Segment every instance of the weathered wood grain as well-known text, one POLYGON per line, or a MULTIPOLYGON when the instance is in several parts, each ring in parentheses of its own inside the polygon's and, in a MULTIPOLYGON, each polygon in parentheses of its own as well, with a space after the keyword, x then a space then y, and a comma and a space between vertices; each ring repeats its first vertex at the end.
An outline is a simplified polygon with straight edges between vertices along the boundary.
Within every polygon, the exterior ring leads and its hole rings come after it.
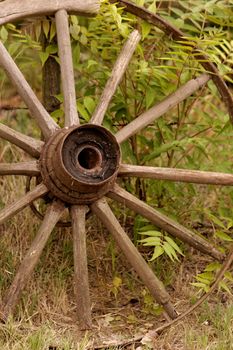
POLYGON ((40 171, 38 163, 35 161, 27 161, 29 162, 10 163, 0 163, 0 175, 21 175, 32 176, 36 176, 40 175, 40 171))
POLYGON ((8 141, 22 149, 33 157, 38 158, 40 157, 40 153, 44 144, 44 142, 35 139, 27 136, 19 132, 14 130, 7 126, 1 123, 0 124, 0 137, 8 141))
POLYGON ((34 189, 27 193, 22 197, 14 202, 15 203, 10 204, 0 211, 0 224, 1 224, 22 210, 28 205, 35 200, 41 197, 47 193, 48 191, 47 187, 43 184, 37 185, 34 189))
POLYGON ((121 52, 114 66, 110 77, 108 81, 100 98, 100 101, 91 119, 91 123, 96 124, 102 124, 103 119, 112 98, 118 86, 121 81, 129 63, 137 46, 139 42, 141 37, 140 33, 135 29, 130 35, 128 39, 123 47, 121 52))
POLYGON ((170 301, 170 297, 165 288, 163 284, 155 275, 146 262, 140 254, 127 235, 121 226, 110 208, 107 203, 106 199, 102 199, 91 205, 92 211, 97 215, 111 234, 112 234, 118 245, 132 266, 149 290, 157 302, 161 304, 170 317, 173 319, 177 317, 177 314, 175 310, 170 301))
POLYGON ((75 292, 77 304, 77 313, 79 324, 81 330, 85 330, 90 329, 92 325, 91 314, 91 306, 89 289, 88 270, 87 260, 86 241, 86 231, 85 224, 87 208, 86 206, 79 206, 73 205, 71 209, 73 240, 74 262, 74 276, 75 292))
POLYGON ((15 86, 19 94, 25 103, 28 107, 32 117, 35 119, 43 134, 46 140, 52 134, 59 128, 55 121, 52 118, 45 109, 33 91, 23 75, 1 41, 0 42, 0 64, 12 82, 15 86))
POLYGON ((55 16, 57 33, 58 49, 60 61, 61 71, 62 84, 62 88, 64 100, 65 122, 65 126, 69 127, 73 125, 79 125, 79 119, 77 111, 75 86, 73 65, 72 58, 72 52, 70 38, 68 16, 67 11, 62 9, 56 12, 55 16))
POLYGON ((73 14, 91 16, 97 14, 99 10, 100 4, 100 0, 40 0, 42 1, 34 0, 7 0, 0 3, 0 25, 17 20, 28 17, 34 16, 49 15, 53 14, 59 10, 64 9, 69 13, 73 14))
POLYGON ((191 183, 204 184, 222 185, 227 186, 233 185, 233 174, 224 173, 216 172, 202 171, 185 169, 173 168, 143 166, 139 166, 127 164, 121 164, 119 171, 118 176, 127 176, 147 178, 161 180, 166 180, 191 183))
POLYGON ((192 79, 178 89, 173 93, 157 104, 139 116, 134 120, 124 127, 119 131, 115 135, 118 142, 121 143, 144 128, 167 112, 179 103, 183 101, 190 96, 196 91, 206 84, 211 77, 207 74, 203 74, 196 79, 192 79))
POLYGON ((115 185, 113 189, 109 192, 108 196, 113 199, 125 205, 140 215, 141 215, 147 219, 152 223, 162 229, 186 243, 200 251, 204 253, 209 255, 218 260, 224 260, 224 254, 220 252, 212 245, 208 241, 171 219, 165 215, 159 212, 147 204, 143 202, 134 196, 117 185, 115 185))
POLYGON ((2 305, 0 311, 0 318, 4 321, 6 321, 8 317, 13 311, 17 303, 21 293, 26 284, 30 277, 36 265, 47 242, 54 227, 61 216, 65 208, 64 204, 58 201, 56 201, 48 207, 46 214, 39 230, 28 251, 24 257, 22 262, 10 288, 5 297, 2 305))

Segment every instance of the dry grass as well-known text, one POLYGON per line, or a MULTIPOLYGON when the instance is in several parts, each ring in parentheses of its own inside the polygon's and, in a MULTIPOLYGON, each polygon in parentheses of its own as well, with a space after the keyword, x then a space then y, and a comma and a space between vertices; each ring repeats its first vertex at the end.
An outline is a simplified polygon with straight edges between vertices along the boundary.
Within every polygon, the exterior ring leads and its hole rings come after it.
MULTIPOLYGON (((126 321, 124 332, 120 325, 114 326, 112 321, 106 326, 110 319, 110 314, 105 314, 102 319, 107 324, 102 323, 101 329, 95 326, 92 332, 84 333, 79 333, 77 325, 67 323, 65 319, 62 323, 62 315, 57 323, 53 320, 54 316, 50 315, 45 323, 37 324, 30 319, 23 319, 19 322, 11 320, 0 328, 0 345, 2 349, 17 350, 42 350, 51 349, 61 350, 65 349, 70 350, 74 350, 95 349, 95 344, 117 344, 121 343, 123 339, 128 340, 133 339, 133 328, 134 332, 137 327, 130 327, 126 321)), ((140 342, 136 342, 126 346, 111 346, 107 347, 103 345, 103 349, 132 349, 180 350, 233 350, 233 336, 232 332, 233 322, 233 309, 232 305, 218 306, 214 305, 210 307, 204 306, 199 312, 177 326, 172 328, 153 340, 153 346, 144 339, 144 345, 140 342)), ((143 324, 141 320, 141 326, 135 333, 145 335, 150 327, 148 322, 143 324)), ((115 317, 111 314, 112 319, 115 317)))

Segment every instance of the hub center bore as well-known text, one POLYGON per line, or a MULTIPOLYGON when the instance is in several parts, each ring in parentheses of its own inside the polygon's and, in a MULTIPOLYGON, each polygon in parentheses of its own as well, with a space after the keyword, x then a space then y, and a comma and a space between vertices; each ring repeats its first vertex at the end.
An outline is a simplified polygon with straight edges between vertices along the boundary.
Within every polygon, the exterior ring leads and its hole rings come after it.
POLYGON ((53 195, 68 203, 75 204, 89 204, 101 197, 108 192, 117 175, 120 161, 120 148, 114 136, 106 129, 100 126, 90 124, 86 124, 81 126, 62 129, 55 133, 44 147, 41 156, 40 162, 42 179, 53 195))
POLYGON ((82 170, 87 171, 94 172, 100 168, 102 163, 102 155, 100 151, 99 151, 97 147, 89 146, 84 146, 84 147, 80 149, 79 153, 77 155, 77 168, 79 168, 81 172, 82 170))

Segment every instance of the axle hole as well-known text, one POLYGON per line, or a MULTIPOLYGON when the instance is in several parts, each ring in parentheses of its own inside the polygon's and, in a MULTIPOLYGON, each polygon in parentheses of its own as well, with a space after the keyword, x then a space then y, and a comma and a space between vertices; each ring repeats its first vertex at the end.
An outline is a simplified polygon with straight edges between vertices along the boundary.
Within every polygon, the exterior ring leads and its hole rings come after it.
POLYGON ((81 167, 88 170, 92 170, 100 166, 101 162, 102 159, 101 154, 97 149, 90 147, 85 147, 79 152, 78 157, 78 162, 81 167))

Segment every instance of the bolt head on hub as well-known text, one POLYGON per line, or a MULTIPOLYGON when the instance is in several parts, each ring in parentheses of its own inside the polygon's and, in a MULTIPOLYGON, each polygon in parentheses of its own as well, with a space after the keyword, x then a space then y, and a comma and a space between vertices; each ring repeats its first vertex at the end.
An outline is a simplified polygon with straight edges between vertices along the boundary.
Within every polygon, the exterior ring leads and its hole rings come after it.
POLYGON ((101 197, 108 192, 113 182, 115 181, 119 167, 120 159, 120 148, 114 136, 108 130, 103 127, 91 124, 86 124, 81 126, 61 129, 55 133, 45 145, 42 152, 40 162, 42 178, 44 182, 53 195, 68 203, 75 204, 89 204, 101 197))

